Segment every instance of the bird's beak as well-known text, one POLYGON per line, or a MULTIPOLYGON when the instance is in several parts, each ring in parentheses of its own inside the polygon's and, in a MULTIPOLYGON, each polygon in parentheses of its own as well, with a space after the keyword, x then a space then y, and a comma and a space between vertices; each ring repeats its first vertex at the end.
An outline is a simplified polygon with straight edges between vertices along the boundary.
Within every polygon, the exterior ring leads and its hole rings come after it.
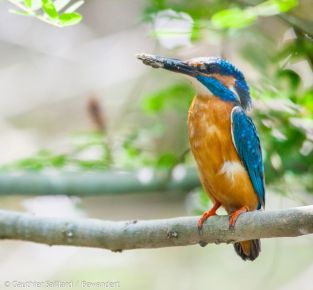
POLYGON ((182 61, 178 59, 170 58, 142 53, 143 54, 138 54, 136 55, 138 59, 142 60, 144 64, 148 65, 154 68, 163 68, 167 70, 184 74, 191 76, 196 76, 197 72, 193 67, 182 61))

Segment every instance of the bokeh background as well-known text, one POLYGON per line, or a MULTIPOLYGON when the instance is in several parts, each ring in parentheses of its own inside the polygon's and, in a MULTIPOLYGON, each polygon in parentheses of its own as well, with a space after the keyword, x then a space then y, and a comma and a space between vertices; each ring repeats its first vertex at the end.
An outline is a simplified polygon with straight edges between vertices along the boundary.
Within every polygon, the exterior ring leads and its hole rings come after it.
MULTIPOLYGON (((11 11, 25 2, 1 0, 0 5, 0 176, 1 208, 32 213, 39 216, 84 217, 112 220, 165 218, 198 214, 211 205, 197 180, 193 159, 188 149, 186 124, 188 107, 195 92, 188 82, 179 76, 146 67, 136 59, 135 54, 143 52, 172 56, 185 59, 198 56, 224 56, 243 71, 251 87, 254 107, 251 113, 259 130, 264 152, 267 189, 267 210, 313 204, 313 6, 311 0, 228 1, 206 0, 181 1, 167 0, 87 0, 77 10, 83 17, 79 24, 61 28, 32 16, 17 15, 11 11), (117 195, 110 181, 95 197, 92 190, 68 196, 59 192, 39 192, 31 181, 17 190, 14 184, 20 183, 18 176, 42 178, 72 175, 79 179, 80 175, 88 174, 91 190, 93 174, 116 174, 125 170, 144 184, 159 176, 155 189, 144 191, 140 186, 127 193, 127 183, 121 174, 120 181, 126 189, 117 195), (175 178, 190 180, 186 185, 166 191, 163 185, 175 178)), ((115 253, 104 250, 42 245, 16 241, 1 241, 0 254, 0 289, 6 289, 3 281, 119 281, 119 289, 248 289, 311 290, 313 286, 313 237, 306 236, 298 238, 271 239, 262 241, 262 253, 254 263, 244 262, 238 258, 230 245, 209 245, 205 248, 194 246, 149 250, 137 250, 115 253)), ((44 15, 41 10, 37 10, 38 15, 44 15)))

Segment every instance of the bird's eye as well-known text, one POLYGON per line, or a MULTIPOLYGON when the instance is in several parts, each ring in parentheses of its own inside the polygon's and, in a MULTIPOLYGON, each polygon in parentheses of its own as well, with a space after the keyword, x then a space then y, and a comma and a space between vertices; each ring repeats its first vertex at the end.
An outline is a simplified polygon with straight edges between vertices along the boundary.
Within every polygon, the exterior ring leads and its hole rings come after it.
POLYGON ((217 64, 212 63, 208 63, 202 62, 203 63, 199 63, 195 66, 199 72, 210 75, 211 74, 215 74, 220 72, 219 67, 217 64))
POLYGON ((214 63, 208 63, 210 64, 206 64, 206 67, 207 73, 211 74, 215 74, 220 72, 220 68, 218 64, 214 63))

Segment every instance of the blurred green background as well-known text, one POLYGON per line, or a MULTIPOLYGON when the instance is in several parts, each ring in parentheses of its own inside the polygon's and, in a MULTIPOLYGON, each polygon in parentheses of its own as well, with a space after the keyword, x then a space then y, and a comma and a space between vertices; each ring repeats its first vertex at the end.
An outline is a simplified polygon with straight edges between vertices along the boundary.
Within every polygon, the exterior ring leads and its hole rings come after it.
MULTIPOLYGON (((136 53, 146 52, 186 59, 199 56, 222 56, 240 68, 249 83, 254 103, 251 113, 259 131, 264 156, 267 191, 267 209, 313 204, 313 6, 311 0, 226 1, 210 0, 138 0, 42 1, 2 0, 0 12, 0 138, 0 194, 1 208, 48 216, 85 217, 116 220, 127 219, 150 219, 199 214, 211 205, 201 188, 195 173, 194 161, 188 149, 187 128, 187 111, 195 92, 190 83, 179 76, 146 67, 135 58, 136 53), (80 176, 88 174, 89 189, 79 194, 69 191, 70 197, 45 187, 39 188, 32 180, 22 184, 20 176, 24 174, 36 177, 39 181, 46 178, 57 188, 59 176, 66 180, 68 174, 79 180, 80 176), (124 189, 117 195, 113 188, 117 183, 115 177, 103 187, 98 188, 96 178, 100 172, 104 177, 113 174, 124 189), (127 171, 140 183, 128 191, 131 184, 119 173, 127 171), (166 187, 170 181, 188 180, 183 186, 166 187), (141 187, 152 180, 158 180, 148 191, 141 187)), ((1 288, 4 281, 82 281, 120 281, 120 289, 229 289, 312 289, 313 262, 312 237, 264 240, 261 256, 253 263, 240 261, 230 245, 208 245, 205 249, 198 246, 151 250, 137 250, 120 253, 112 253, 102 250, 65 247, 51 247, 29 243, 6 241, 1 242, 0 256, 1 288)))

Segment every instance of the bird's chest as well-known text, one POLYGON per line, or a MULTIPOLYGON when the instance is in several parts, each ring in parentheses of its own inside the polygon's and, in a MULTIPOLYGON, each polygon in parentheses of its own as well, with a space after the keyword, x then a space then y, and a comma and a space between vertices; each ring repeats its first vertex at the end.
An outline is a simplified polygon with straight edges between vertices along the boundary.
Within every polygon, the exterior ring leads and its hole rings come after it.
POLYGON ((231 116, 232 104, 224 102, 214 96, 205 98, 203 97, 196 97, 193 102, 189 110, 188 123, 189 139, 192 151, 199 169, 202 182, 208 191, 213 192, 219 187, 218 183, 230 184, 236 173, 242 172, 243 168, 239 159, 235 148, 232 141, 231 128, 231 116))
POLYGON ((188 121, 189 138, 192 151, 199 166, 203 163, 209 164, 210 169, 215 170, 219 170, 222 163, 232 157, 233 153, 231 149, 233 146, 231 134, 231 114, 232 106, 230 103, 226 103, 220 100, 216 97, 196 97, 193 102, 189 110, 188 121))

